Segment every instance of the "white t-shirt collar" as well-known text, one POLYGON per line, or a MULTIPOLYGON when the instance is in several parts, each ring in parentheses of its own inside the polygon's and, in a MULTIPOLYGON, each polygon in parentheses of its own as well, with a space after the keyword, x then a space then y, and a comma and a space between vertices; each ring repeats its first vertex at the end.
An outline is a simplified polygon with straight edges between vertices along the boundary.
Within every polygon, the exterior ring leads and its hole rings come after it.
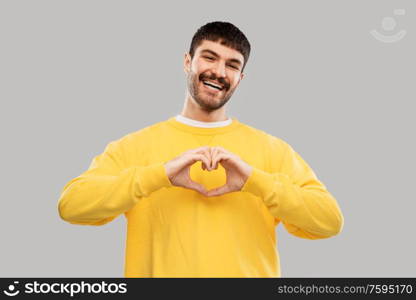
POLYGON ((215 122, 204 122, 191 119, 183 116, 179 114, 175 118, 177 121, 190 126, 196 127, 211 128, 227 126, 231 124, 233 119, 229 118, 227 120, 215 122))

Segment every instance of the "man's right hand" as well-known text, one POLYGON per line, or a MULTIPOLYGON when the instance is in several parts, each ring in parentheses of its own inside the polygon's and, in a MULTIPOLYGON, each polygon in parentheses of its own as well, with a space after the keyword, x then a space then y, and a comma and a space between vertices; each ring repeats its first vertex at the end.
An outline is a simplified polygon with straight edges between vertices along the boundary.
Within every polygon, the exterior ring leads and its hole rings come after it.
POLYGON ((200 161, 202 162, 202 169, 207 170, 211 170, 210 166, 211 162, 209 148, 208 146, 206 146, 192 149, 183 153, 177 157, 165 163, 164 166, 166 170, 166 173, 170 181, 174 186, 178 186, 190 189, 197 191, 205 196, 207 191, 204 186, 200 184, 193 181, 190 177, 190 168, 195 162, 200 161))

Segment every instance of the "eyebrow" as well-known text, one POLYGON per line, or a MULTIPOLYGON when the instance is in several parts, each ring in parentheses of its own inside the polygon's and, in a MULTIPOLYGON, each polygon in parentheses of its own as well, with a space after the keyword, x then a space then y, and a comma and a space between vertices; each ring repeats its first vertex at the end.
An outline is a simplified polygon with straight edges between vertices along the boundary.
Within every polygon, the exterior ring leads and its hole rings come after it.
MULTIPOLYGON (((211 50, 207 49, 203 49, 202 51, 201 49, 201 53, 208 53, 216 57, 219 57, 219 55, 215 52, 211 50)), ((241 67, 242 63, 239 59, 233 58, 229 59, 228 61, 236 63, 240 65, 241 67)))

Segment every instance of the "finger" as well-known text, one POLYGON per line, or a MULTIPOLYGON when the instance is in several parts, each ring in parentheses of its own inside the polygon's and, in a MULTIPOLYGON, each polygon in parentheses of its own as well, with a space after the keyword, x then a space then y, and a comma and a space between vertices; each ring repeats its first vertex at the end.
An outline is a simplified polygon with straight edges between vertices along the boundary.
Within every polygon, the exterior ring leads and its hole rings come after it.
POLYGON ((215 158, 218 154, 218 148, 216 147, 212 147, 211 150, 211 162, 210 160, 211 165, 209 166, 211 166, 211 170, 216 169, 214 161, 215 158))
POLYGON ((196 154, 194 153, 199 153, 204 150, 209 150, 209 146, 201 146, 203 147, 194 148, 196 149, 191 149, 185 152, 187 153, 196 154))
POLYGON ((217 170, 216 164, 218 157, 219 154, 217 148, 214 148, 212 151, 212 158, 210 164, 211 162, 211 168, 215 170, 216 168, 217 170))
POLYGON ((217 150, 217 151, 221 153, 231 154, 233 153, 224 148, 220 146, 216 146, 217 150))
POLYGON ((200 154, 204 155, 207 159, 207 161, 210 163, 206 164, 208 165, 202 164, 202 168, 205 170, 211 170, 210 166, 211 160, 211 156, 210 152, 209 147, 202 149, 197 153, 200 154))
POLYGON ((190 165, 196 162, 197 161, 201 161, 204 166, 205 163, 205 167, 208 166, 209 166, 210 162, 206 156, 202 154, 189 154, 186 159, 187 159, 187 161, 186 165, 190 165))
POLYGON ((224 185, 222 186, 208 191, 204 194, 208 197, 218 196, 226 193, 230 192, 230 187, 229 189, 228 185, 224 185))
MULTIPOLYGON (((191 149, 185 152, 184 154, 202 154, 206 156, 208 161, 209 162, 210 162, 211 158, 210 159, 209 148, 211 147, 207 146, 201 146, 203 147, 194 148, 196 149, 191 149)), ((206 170, 208 166, 209 168, 210 163, 206 164, 208 163, 202 163, 201 165, 203 170, 206 170)))
POLYGON ((214 165, 214 169, 217 169, 218 168, 218 164, 220 161, 227 160, 230 158, 230 155, 224 153, 221 153, 217 154, 214 158, 211 163, 214 165))

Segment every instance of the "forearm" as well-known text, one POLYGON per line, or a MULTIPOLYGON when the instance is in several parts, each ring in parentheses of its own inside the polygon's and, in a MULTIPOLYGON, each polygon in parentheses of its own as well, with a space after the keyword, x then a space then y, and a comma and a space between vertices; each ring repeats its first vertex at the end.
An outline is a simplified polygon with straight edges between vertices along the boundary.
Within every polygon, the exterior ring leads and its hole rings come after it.
POLYGON ((252 173, 243 187, 242 191, 249 192, 263 199, 264 203, 268 208, 273 216, 281 220, 309 233, 314 236, 321 237, 329 237, 335 235, 341 231, 343 224, 343 216, 335 199, 317 179, 312 179, 306 184, 300 186, 293 183, 290 177, 285 174, 279 173, 270 174, 259 169, 254 168, 252 173))
POLYGON ((162 163, 158 163, 147 167, 136 166, 125 169, 116 176, 85 173, 67 183, 63 190, 60 198, 58 207, 61 218, 71 223, 97 225, 103 224, 120 214, 125 212, 132 208, 140 199, 163 187, 168 187, 170 183, 167 177, 162 163))

